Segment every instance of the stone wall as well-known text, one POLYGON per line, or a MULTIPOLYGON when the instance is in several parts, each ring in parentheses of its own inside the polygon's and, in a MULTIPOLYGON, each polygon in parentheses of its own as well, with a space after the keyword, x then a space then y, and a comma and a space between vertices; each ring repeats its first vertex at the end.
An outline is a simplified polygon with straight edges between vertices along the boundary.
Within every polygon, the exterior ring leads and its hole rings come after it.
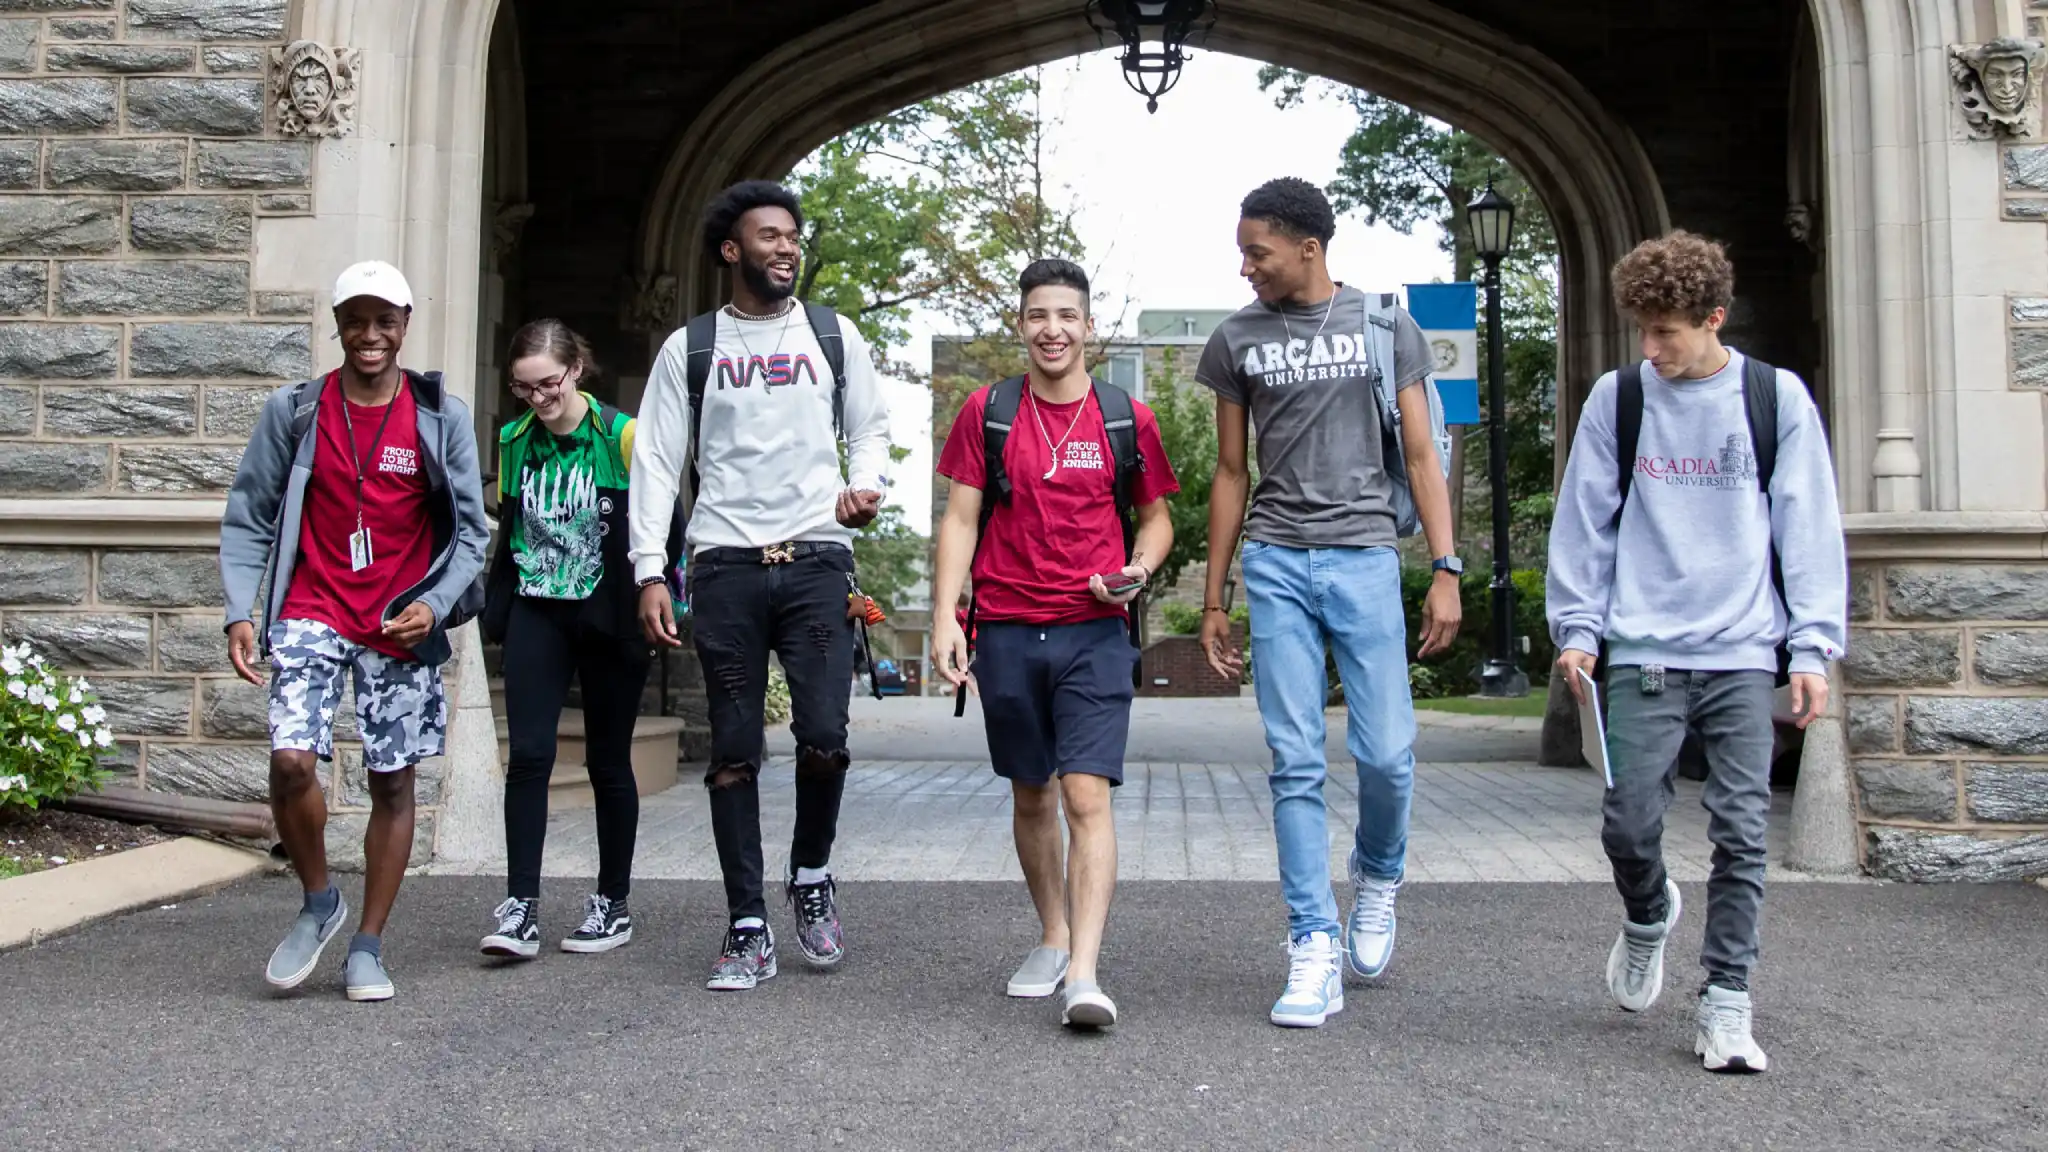
POLYGON ((1876 875, 1903 880, 1998 880, 2048 875, 2048 565, 2037 563, 1871 563, 1855 564, 1852 581, 1852 628, 1842 674, 1847 687, 1846 714, 1864 866, 1876 875))
MULTIPOLYGON (((9 642, 26 639, 64 668, 86 673, 102 696, 120 740, 120 783, 230 801, 267 800, 266 693, 233 677, 226 660, 216 551, 150 545, 175 525, 184 540, 214 521, 263 399, 272 388, 316 369, 314 285, 260 291, 252 274, 263 219, 313 214, 314 142, 279 138, 267 93, 268 47, 287 39, 289 0, 0 0, 0 496, 44 504, 78 501, 71 525, 93 522, 93 502, 106 502, 106 521, 77 542, 0 547, 0 630, 9 642), (137 547, 107 546, 108 535, 132 537, 137 547)), ((338 753, 330 837, 337 865, 358 864, 367 800, 359 752, 338 753)), ((421 766, 420 803, 429 809, 439 799, 439 764, 421 766)), ((424 862, 434 844, 434 815, 422 812, 414 857, 424 862)), ((353 735, 352 701, 340 731, 353 735)))

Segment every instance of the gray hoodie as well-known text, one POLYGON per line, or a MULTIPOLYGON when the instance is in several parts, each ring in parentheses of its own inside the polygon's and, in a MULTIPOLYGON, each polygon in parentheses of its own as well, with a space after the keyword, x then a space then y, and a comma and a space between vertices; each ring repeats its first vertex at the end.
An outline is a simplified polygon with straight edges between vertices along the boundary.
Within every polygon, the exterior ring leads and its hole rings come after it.
MULTIPOLYGON (((315 456, 319 402, 327 377, 281 387, 267 399, 233 481, 221 527, 220 564, 226 600, 226 625, 250 620, 259 590, 269 581, 261 620, 255 623, 259 645, 267 655, 269 627, 283 604, 296 565, 304 500, 315 456)), ((386 606, 383 617, 389 621, 415 600, 428 605, 437 623, 412 651, 424 663, 441 664, 453 653, 446 632, 480 612, 484 600, 482 573, 490 532, 483 505, 473 422, 467 406, 446 392, 440 372, 406 372, 416 403, 419 443, 429 479, 433 555, 425 578, 386 606)))
POLYGON ((1786 642, 1793 672, 1822 673, 1845 652, 1847 579, 1845 547, 1828 444, 1811 397, 1795 373, 1778 370, 1778 449, 1768 502, 1758 487, 1742 384, 1743 357, 1732 349, 1728 366, 1707 379, 1666 381, 1643 363, 1644 407, 1631 493, 1617 526, 1616 374, 1602 376, 1586 402, 1560 491, 1549 546, 1547 614, 1557 646, 1597 655, 1604 639, 1610 665, 1656 664, 1697 671, 1778 670, 1776 647, 1786 642), (1782 604, 1771 582, 1772 550, 1780 557, 1785 592, 1782 604))

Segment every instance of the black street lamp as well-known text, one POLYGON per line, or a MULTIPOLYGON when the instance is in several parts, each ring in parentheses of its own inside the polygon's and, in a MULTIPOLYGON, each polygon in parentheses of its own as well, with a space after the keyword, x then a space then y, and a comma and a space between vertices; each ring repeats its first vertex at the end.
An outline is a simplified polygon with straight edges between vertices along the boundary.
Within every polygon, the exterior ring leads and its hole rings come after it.
POLYGON ((1186 59, 1185 43, 1199 22, 1204 35, 1216 20, 1214 0, 1087 0, 1083 13, 1100 38, 1113 27, 1124 49, 1121 61, 1127 83, 1147 100, 1148 112, 1156 113, 1159 98, 1175 87, 1186 59), (1148 38, 1157 42, 1157 48, 1149 50, 1144 45, 1148 38))
POLYGON ((1486 191, 1467 208, 1474 247, 1486 266, 1491 494, 1493 507, 1492 649, 1481 670, 1481 694, 1490 697, 1525 697, 1530 684, 1515 651, 1507 465, 1505 379, 1500 264, 1511 249, 1515 206, 1489 184, 1486 191))

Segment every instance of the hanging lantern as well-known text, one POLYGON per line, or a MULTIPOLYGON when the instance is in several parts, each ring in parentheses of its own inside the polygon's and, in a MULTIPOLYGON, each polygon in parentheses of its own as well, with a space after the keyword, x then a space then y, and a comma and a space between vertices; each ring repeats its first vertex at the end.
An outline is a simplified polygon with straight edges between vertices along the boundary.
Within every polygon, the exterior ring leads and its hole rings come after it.
POLYGON ((1175 86, 1186 58, 1186 41, 1192 32, 1206 33, 1216 22, 1216 6, 1213 0, 1088 0, 1084 12, 1100 39, 1113 28, 1123 47, 1121 63, 1127 82, 1133 90, 1146 97, 1148 112, 1156 113, 1159 98, 1175 86))

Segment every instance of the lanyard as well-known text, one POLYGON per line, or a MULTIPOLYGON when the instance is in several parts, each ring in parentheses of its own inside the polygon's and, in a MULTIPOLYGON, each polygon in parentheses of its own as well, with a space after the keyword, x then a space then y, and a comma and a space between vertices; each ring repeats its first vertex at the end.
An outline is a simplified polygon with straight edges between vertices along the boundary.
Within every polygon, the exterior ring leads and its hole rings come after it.
MULTIPOLYGON (((344 391, 341 396, 344 422, 348 443, 348 452, 355 474, 356 517, 359 533, 363 526, 363 497, 366 478, 366 462, 358 454, 350 412, 350 403, 344 391)), ((378 448, 388 423, 392 409, 396 407, 398 392, 394 391, 392 399, 386 404, 369 449, 368 460, 375 460, 378 448)), ((401 376, 400 387, 404 387, 404 380, 401 376)))

